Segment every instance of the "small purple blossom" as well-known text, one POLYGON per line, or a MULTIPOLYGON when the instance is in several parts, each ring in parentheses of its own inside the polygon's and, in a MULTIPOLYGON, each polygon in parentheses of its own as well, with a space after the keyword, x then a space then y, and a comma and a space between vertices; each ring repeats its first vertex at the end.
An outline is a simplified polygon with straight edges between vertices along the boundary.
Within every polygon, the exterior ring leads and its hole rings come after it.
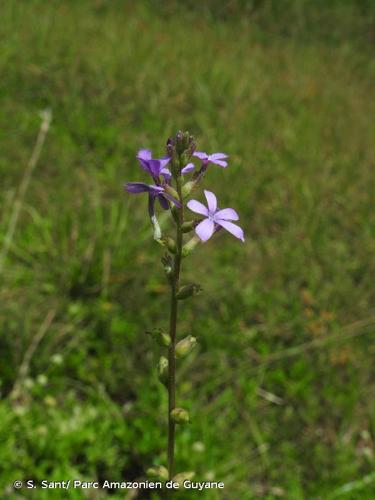
POLYGON ((224 168, 228 165, 227 161, 225 161, 228 157, 229 156, 224 153, 216 153, 209 155, 207 153, 203 152, 194 152, 193 155, 194 156, 202 160, 203 164, 203 165, 207 166, 210 162, 224 168))
POLYGON ((152 159, 152 151, 145 149, 141 149, 143 150, 138 151, 137 157, 143 170, 150 174, 153 178, 156 183, 160 182, 158 177, 163 176, 167 182, 171 177, 171 172, 165 167, 170 161, 170 157, 167 156, 160 159, 152 159))
POLYGON ((226 208, 221 210, 217 210, 217 200, 215 194, 204 189, 204 193, 207 201, 208 208, 198 201, 196 200, 191 200, 187 203, 187 207, 194 212, 205 216, 205 219, 196 226, 195 231, 199 238, 204 242, 206 242, 220 226, 225 229, 237 238, 244 242, 244 232, 240 227, 229 221, 235 221, 239 220, 239 216, 235 210, 231 208, 226 208))
POLYGON ((189 163, 184 167, 182 168, 181 172, 183 175, 188 173, 194 170, 195 166, 194 163, 189 163))
POLYGON ((126 191, 133 194, 137 194, 145 192, 149 193, 149 211, 150 217, 154 216, 154 204, 156 197, 159 201, 159 202, 163 209, 169 209, 169 205, 168 200, 175 204, 177 207, 181 207, 181 203, 172 196, 166 192, 164 188, 160 186, 152 185, 148 185, 144 183, 140 182, 129 182, 124 185, 126 191))

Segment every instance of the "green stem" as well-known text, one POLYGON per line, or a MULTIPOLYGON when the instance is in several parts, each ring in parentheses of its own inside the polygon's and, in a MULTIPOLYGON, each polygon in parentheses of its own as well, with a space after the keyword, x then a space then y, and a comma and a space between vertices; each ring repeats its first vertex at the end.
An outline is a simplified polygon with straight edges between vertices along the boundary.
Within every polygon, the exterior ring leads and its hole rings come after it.
POLYGON ((174 259, 173 277, 171 287, 170 325, 170 332, 171 342, 168 353, 169 368, 168 391, 168 471, 170 481, 173 477, 174 473, 174 460, 175 424, 171 417, 171 411, 175 408, 176 390, 176 364, 175 355, 178 303, 176 296, 179 289, 182 254, 183 237, 182 226, 184 219, 184 210, 183 206, 180 179, 177 179, 177 189, 181 205, 178 218, 176 232, 176 251, 174 259))

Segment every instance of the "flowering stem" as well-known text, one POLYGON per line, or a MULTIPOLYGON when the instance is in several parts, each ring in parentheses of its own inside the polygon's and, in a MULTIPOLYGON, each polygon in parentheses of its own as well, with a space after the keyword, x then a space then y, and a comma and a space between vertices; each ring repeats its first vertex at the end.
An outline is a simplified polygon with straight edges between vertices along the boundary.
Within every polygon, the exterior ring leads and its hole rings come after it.
MULTIPOLYGON (((175 473, 175 436, 176 424, 185 424, 189 422, 189 412, 183 408, 176 407, 176 359, 187 356, 198 340, 191 334, 177 341, 178 302, 193 297, 201 292, 201 286, 196 283, 190 283, 180 287, 180 280, 182 259, 188 256, 195 248, 199 242, 206 242, 220 229, 224 229, 243 242, 244 234, 242 228, 232 222, 240 219, 234 208, 219 209, 216 196, 212 191, 204 190, 207 206, 197 200, 187 199, 204 177, 208 164, 215 164, 223 168, 227 167, 227 155, 221 152, 210 154, 196 150, 196 141, 188 131, 183 132, 180 130, 175 136, 168 139, 166 146, 166 156, 159 159, 153 159, 151 150, 141 149, 137 155, 141 168, 152 177, 154 184, 150 185, 143 182, 129 182, 125 184, 126 191, 134 194, 147 193, 149 198, 149 214, 154 232, 154 239, 165 248, 165 253, 161 260, 171 290, 169 335, 161 328, 153 329, 152 336, 163 347, 168 347, 168 360, 164 354, 159 359, 157 369, 159 381, 168 389, 168 425, 167 466, 157 465, 147 470, 147 476, 164 481, 175 481, 179 484, 195 475, 194 471, 175 473), (170 215, 176 226, 176 236, 175 240, 167 234, 163 234, 157 220, 155 209, 156 198, 160 202, 161 208, 170 211, 170 215), (184 205, 192 212, 199 214, 203 218, 185 221, 184 205), (194 230, 196 234, 184 244, 184 235, 194 230), (201 160, 200 170, 195 170, 196 165, 192 162, 193 157, 201 160), (194 172, 186 181, 185 175, 194 172)), ((168 488, 163 492, 163 498, 172 498, 174 489, 168 488)))
MULTIPOLYGON (((237 238, 244 242, 244 231, 231 221, 238 221, 239 217, 233 208, 219 209, 216 196, 212 191, 204 190, 207 207, 197 200, 186 200, 202 180, 209 164, 215 164, 223 168, 227 167, 227 155, 221 152, 210 154, 196 150, 196 142, 193 136, 180 130, 175 136, 168 139, 166 147, 167 156, 159 159, 153 159, 151 150, 141 149, 137 155, 141 168, 152 177, 154 184, 150 185, 143 182, 129 182, 125 184, 126 191, 134 194, 147 193, 149 198, 149 213, 154 232, 154 239, 165 248, 166 252, 161 260, 171 289, 170 318, 169 336, 163 329, 156 329, 151 333, 161 346, 168 347, 168 359, 164 356, 160 356, 157 369, 159 381, 168 389, 168 424, 167 467, 159 465, 149 468, 147 474, 151 477, 156 477, 164 481, 168 478, 180 484, 183 478, 187 479, 193 477, 194 471, 174 475, 175 435, 175 425, 189 423, 189 413, 186 409, 176 407, 176 359, 188 355, 198 341, 191 334, 177 342, 177 331, 178 302, 199 294, 201 290, 200 284, 192 283, 180 287, 180 279, 182 258, 187 257, 195 248, 199 242, 207 242, 218 230, 223 228, 237 238), (157 198, 163 210, 169 210, 176 227, 176 240, 162 233, 155 212, 155 202, 157 198), (184 203, 189 210, 205 217, 185 222, 184 213, 184 203), (193 157, 201 160, 201 168, 196 170, 192 161, 193 157), (184 235, 194 230, 196 234, 184 244, 184 235), (183 176, 195 171, 186 183, 183 176)), ((171 498, 173 490, 168 488, 165 492, 165 498, 171 498)))
POLYGON ((176 251, 174 259, 173 274, 171 284, 170 330, 171 343, 169 347, 168 358, 169 373, 168 378, 168 466, 169 479, 173 479, 174 465, 174 452, 175 430, 175 423, 172 418, 171 413, 175 406, 175 400, 176 384, 175 380, 176 366, 175 353, 178 304, 177 293, 179 288, 182 254, 183 237, 182 226, 184 219, 184 210, 182 201, 181 184, 179 177, 177 180, 177 190, 181 206, 178 212, 178 219, 176 222, 176 251))

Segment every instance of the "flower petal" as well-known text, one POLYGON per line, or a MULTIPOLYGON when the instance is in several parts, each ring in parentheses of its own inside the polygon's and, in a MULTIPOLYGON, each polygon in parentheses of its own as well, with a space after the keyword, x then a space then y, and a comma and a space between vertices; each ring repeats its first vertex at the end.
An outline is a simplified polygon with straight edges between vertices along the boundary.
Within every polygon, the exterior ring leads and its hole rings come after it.
POLYGON ((208 157, 208 155, 204 152, 194 152, 193 155, 194 156, 202 160, 206 160, 208 157))
POLYGON ((204 190, 204 193, 207 201, 209 212, 212 213, 212 214, 216 212, 217 206, 217 201, 216 197, 214 193, 206 190, 204 190))
POLYGON ((139 161, 141 167, 146 173, 151 174, 150 168, 148 164, 148 160, 144 160, 140 158, 139 161))
POLYGON ((194 163, 188 163, 181 171, 182 174, 186 174, 192 171, 195 167, 194 163))
POLYGON ((161 168, 162 169, 170 162, 171 158, 168 156, 166 156, 158 160, 160 162, 161 168))
POLYGON ((150 150, 146 149, 142 149, 138 151, 137 155, 137 159, 142 160, 146 160, 146 161, 151 159, 152 158, 152 154, 150 150))
POLYGON ((237 238, 243 241, 244 243, 244 233, 242 229, 238 226, 237 225, 227 221, 223 220, 218 220, 217 223, 237 238))
POLYGON ((149 192, 150 190, 148 185, 144 183, 140 182, 129 182, 125 184, 125 190, 131 193, 136 194, 144 192, 149 192))
POLYGON ((156 197, 154 193, 150 192, 149 191, 148 202, 148 209, 149 215, 151 219, 154 217, 155 217, 155 209, 154 207, 155 203, 155 199, 156 197))
POLYGON ((161 167, 162 169, 161 162, 161 161, 156 159, 152 159, 147 161, 147 164, 149 168, 149 170, 152 176, 157 177, 160 175, 161 167))
POLYGON ((148 164, 148 161, 152 158, 151 151, 146 149, 139 150, 136 157, 140 163, 141 168, 146 172, 150 174, 151 174, 150 168, 148 164))
POLYGON ((159 193, 164 193, 164 188, 160 186, 154 185, 149 185, 148 188, 148 190, 156 195, 161 194, 159 193))
POLYGON ((181 207, 181 205, 180 201, 174 198, 173 196, 166 192, 162 193, 163 197, 169 200, 173 203, 178 207, 181 207))
POLYGON ((199 214, 206 216, 208 216, 208 209, 200 202, 196 200, 191 200, 187 203, 187 207, 192 211, 199 214))
POLYGON ((162 193, 161 195, 158 195, 158 199, 161 206, 164 210, 170 209, 169 208, 169 204, 165 196, 164 197, 162 193))
POLYGON ((215 164, 224 168, 227 167, 228 163, 226 161, 214 159, 210 159, 209 162, 215 164))
POLYGON ((162 168, 160 172, 160 175, 164 175, 163 176, 167 182, 168 184, 172 176, 171 172, 166 168, 162 168))
POLYGON ((228 155, 224 153, 216 153, 209 155, 209 161, 216 160, 224 160, 228 158, 228 155))
POLYGON ((224 220, 235 220, 233 221, 239 220, 239 217, 237 213, 234 209, 230 208, 226 208, 218 211, 215 213, 215 220, 223 219, 224 220))
POLYGON ((205 242, 206 241, 211 237, 214 231, 214 223, 211 219, 206 218, 196 226, 195 231, 198 236, 201 240, 205 242))

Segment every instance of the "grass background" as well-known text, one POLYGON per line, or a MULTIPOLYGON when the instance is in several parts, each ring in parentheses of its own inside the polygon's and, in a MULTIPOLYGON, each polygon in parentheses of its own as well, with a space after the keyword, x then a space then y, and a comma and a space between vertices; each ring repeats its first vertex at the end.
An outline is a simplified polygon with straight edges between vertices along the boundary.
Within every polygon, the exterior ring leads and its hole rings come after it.
MULTIPOLYGON (((199 349, 180 366, 178 401, 192 412, 192 424, 177 433, 177 469, 196 471, 197 480, 224 480, 226 490, 201 492, 202 498, 374 499, 373 342, 373 207, 370 193, 374 193, 373 8, 372 1, 248 1, 167 2, 6 0, 1 3, 0 50, 0 169, 1 179, 0 244, 4 239, 21 180, 40 126, 39 110, 50 107, 54 117, 40 158, 23 201, 21 214, 0 280, 0 489, 2 498, 106 498, 104 491, 12 490, 15 479, 137 480, 151 463, 166 463, 166 394, 154 375, 159 354, 144 331, 152 325, 166 326, 168 303, 159 247, 153 243, 144 198, 125 196, 121 187, 126 180, 142 180, 134 155, 140 147, 150 147, 162 155, 166 138, 181 127, 195 134, 203 151, 225 150, 231 157, 228 170, 211 169, 205 185, 219 194, 220 205, 237 207, 247 238, 244 246, 225 233, 199 248, 185 263, 184 278, 201 281, 205 294, 183 306, 179 333, 199 336, 199 349), (29 355, 34 346, 25 375, 19 367, 29 355)), ((113 498, 159 498, 146 492, 111 491, 113 498)))

